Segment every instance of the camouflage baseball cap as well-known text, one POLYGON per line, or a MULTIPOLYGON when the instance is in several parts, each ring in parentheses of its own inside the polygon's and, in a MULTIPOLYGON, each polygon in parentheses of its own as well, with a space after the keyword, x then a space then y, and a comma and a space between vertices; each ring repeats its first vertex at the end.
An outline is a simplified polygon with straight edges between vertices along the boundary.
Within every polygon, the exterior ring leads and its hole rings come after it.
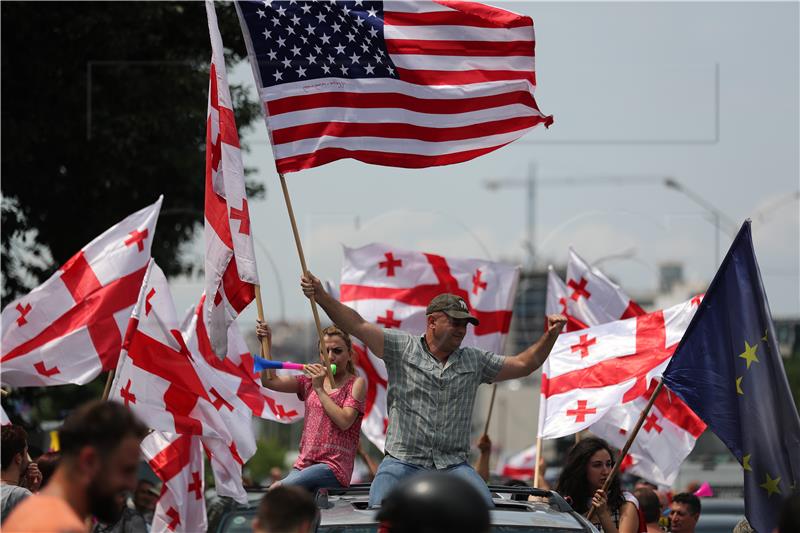
POLYGON ((443 312, 452 318, 461 319, 465 319, 474 325, 479 325, 479 320, 470 314, 467 304, 462 298, 454 294, 444 293, 433 298, 428 305, 426 311, 426 316, 435 312, 443 312))

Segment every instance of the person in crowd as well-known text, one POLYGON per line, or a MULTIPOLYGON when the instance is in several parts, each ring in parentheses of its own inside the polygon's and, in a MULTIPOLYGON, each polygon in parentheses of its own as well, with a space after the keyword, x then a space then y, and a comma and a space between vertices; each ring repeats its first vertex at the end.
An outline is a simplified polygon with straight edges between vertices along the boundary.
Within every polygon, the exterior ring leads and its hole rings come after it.
POLYGON ((144 478, 140 478, 134 493, 133 500, 134 508, 143 518, 146 524, 152 523, 153 516, 155 511, 156 505, 160 495, 160 491, 150 479, 144 478))
MULTIPOLYGON (((334 325, 323 329, 323 339, 319 357, 324 361, 323 349, 327 352, 331 362, 337 366, 333 385, 327 378, 326 368, 320 364, 306 365, 304 375, 292 376, 279 376, 273 372, 263 371, 262 382, 265 387, 281 392, 296 393, 305 404, 304 426, 298 456, 292 470, 285 478, 273 485, 299 485, 312 492, 322 487, 347 487, 350 483, 360 436, 360 431, 365 405, 366 386, 363 378, 356 375, 353 359, 352 341, 349 335, 334 325)), ((265 336, 271 344, 271 332, 267 324, 259 321, 257 325, 257 334, 261 340, 265 336)))
POLYGON ((492 442, 488 435, 489 434, 482 434, 477 443, 477 447, 479 451, 479 456, 475 466, 475 469, 479 476, 487 483, 489 482, 490 474, 490 461, 492 442))
POLYGON ((374 478, 378 468, 378 464, 366 450, 360 440, 357 449, 357 454, 365 464, 369 472, 369 478, 370 482, 374 478))
POLYGON ((284 478, 284 473, 282 468, 278 466, 274 466, 270 468, 269 474, 268 485, 269 487, 274 483, 279 481, 284 478))
POLYGON ((698 521, 701 513, 701 506, 700 499, 692 493, 684 492, 674 496, 670 505, 670 527, 669 531, 672 533, 694 533, 698 521))
POLYGON ((60 461, 61 453, 57 451, 53 451, 51 452, 47 452, 41 455, 36 459, 36 463, 42 476, 42 479, 40 489, 44 488, 47 484, 60 461))
POLYGON ((612 450, 605 440, 595 437, 585 437, 578 442, 569 450, 555 490, 571 503, 573 508, 579 513, 586 515, 593 509, 591 520, 599 530, 605 533, 636 533, 639 529, 639 517, 636 500, 634 496, 621 490, 619 476, 614 477, 606 492, 602 488, 614 466, 612 450))
POLYGON ((12 512, 3 525, 3 533, 30 532, 48 532, 71 533, 87 531, 87 519, 92 516, 104 523, 115 523, 123 511, 126 495, 135 488, 140 454, 139 445, 149 429, 128 409, 118 402, 93 401, 83 405, 69 415, 59 431, 62 458, 46 487, 37 494, 27 498, 12 512))
POLYGON ((379 523, 378 533, 488 533, 490 529, 490 515, 482 495, 469 480, 459 476, 449 475, 441 471, 422 471, 400 481, 390 492, 375 516, 379 523))
POLYGON ((282 485, 268 491, 263 497, 259 504, 256 517, 252 525, 254 533, 309 533, 313 531, 318 520, 319 511, 314 501, 308 492, 297 486, 282 485))
POLYGON ((655 491, 646 484, 641 485, 637 483, 637 488, 634 489, 634 494, 638 501, 646 527, 647 533, 662 533, 663 531, 659 524, 659 520, 661 516, 661 512, 659 498, 655 491))
POLYGON ((318 279, 309 273, 301 278, 301 288, 306 296, 314 299, 340 328, 363 342, 375 356, 383 359, 388 373, 387 405, 388 409, 388 426, 384 458, 371 486, 369 504, 373 508, 379 505, 395 484, 405 477, 424 470, 444 470, 468 480, 482 494, 487 505, 494 505, 487 485, 468 462, 472 413, 479 384, 526 377, 543 364, 567 319, 561 315, 549 315, 547 329, 538 341, 516 356, 507 357, 471 347, 460 347, 470 323, 475 327, 480 321, 471 314, 466 301, 457 295, 444 293, 432 298, 426 309, 426 331, 421 337, 396 329, 386 329, 368 322, 353 309, 344 305, 327 293, 318 279))
POLYGON ((2 456, 2 468, 0 472, 0 499, 1 505, 0 518, 4 521, 15 507, 34 492, 38 490, 41 482, 41 474, 36 464, 30 460, 28 451, 27 432, 20 426, 8 424, 2 427, 1 434, 0 452, 2 456))

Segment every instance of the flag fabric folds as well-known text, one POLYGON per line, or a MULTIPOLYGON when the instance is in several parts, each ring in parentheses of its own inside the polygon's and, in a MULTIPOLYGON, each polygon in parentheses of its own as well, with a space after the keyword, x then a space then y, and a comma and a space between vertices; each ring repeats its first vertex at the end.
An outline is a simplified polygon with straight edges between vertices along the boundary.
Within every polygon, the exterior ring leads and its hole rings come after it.
POLYGON ((205 188, 205 293, 209 295, 205 310, 213 351, 222 357, 226 351, 228 326, 255 297, 255 285, 259 284, 253 243, 241 152, 227 77, 222 43, 213 3, 209 0, 205 3, 212 48, 207 123, 205 188))
POLYGON ((150 467, 163 483, 161 494, 157 503, 150 532, 155 533, 192 533, 206 531, 207 525, 204 489, 204 466, 200 441, 198 437, 186 434, 178 435, 154 431, 143 440, 140 447, 150 467))
POLYGON ((746 517, 755 530, 769 532, 775 528, 782 500, 797 490, 800 476, 800 422, 782 363, 776 335, 753 246, 750 223, 746 221, 735 238, 663 377, 664 383, 684 400, 708 425, 743 466, 746 517))
POLYGON ((264 419, 285 424, 293 423, 304 417, 304 403, 294 394, 276 392, 263 387, 260 382, 260 374, 253 372, 253 358, 235 321, 229 327, 227 338, 228 342, 227 355, 221 359, 213 353, 205 324, 201 319, 205 296, 204 294, 195 310, 190 310, 181 329, 192 353, 197 353, 211 366, 226 376, 239 399, 251 410, 254 415, 264 419))
POLYGON ((632 401, 646 393, 652 379, 660 376, 669 361, 696 309, 691 300, 667 309, 628 319, 606 323, 586 329, 560 334, 542 369, 542 400, 540 404, 540 437, 555 438, 572 434, 587 428, 602 417, 615 406, 632 401))
MULTIPOLYGON (((519 267, 478 259, 446 258, 438 255, 406 250, 383 244, 372 244, 357 248, 345 248, 340 289, 340 301, 356 310, 364 319, 386 328, 398 328, 414 334, 423 334, 426 327, 425 310, 432 297, 448 292, 459 295, 466 301, 472 314, 480 320, 479 326, 469 328, 462 344, 500 353, 510 325, 512 305, 519 273, 519 267)), ((379 449, 383 449, 388 421, 386 406, 387 374, 383 361, 372 354, 361 344, 356 341, 353 345, 357 355, 357 366, 367 382, 366 409, 362 431, 379 449)))
POLYGON ((259 92, 265 111, 278 172, 293 172, 345 158, 394 167, 418 168, 458 163, 483 155, 514 141, 539 124, 551 125, 553 119, 540 111, 533 96, 535 86, 534 59, 535 38, 532 18, 474 2, 412 0, 347 2, 240 1, 236 4, 259 92))
POLYGON ((230 444, 233 439, 221 414, 210 397, 193 364, 192 356, 180 332, 172 298, 166 278, 160 268, 151 260, 145 275, 138 300, 131 316, 109 398, 124 403, 152 428, 170 433, 203 435, 217 437, 230 444))
POLYGON ((88 383, 101 372, 115 368, 120 354, 125 328, 138 295, 151 253, 151 246, 163 197, 159 197, 155 203, 132 214, 107 230, 84 247, 55 272, 49 279, 26 295, 10 303, 2 312, 2 384, 15 387, 44 386, 88 383))

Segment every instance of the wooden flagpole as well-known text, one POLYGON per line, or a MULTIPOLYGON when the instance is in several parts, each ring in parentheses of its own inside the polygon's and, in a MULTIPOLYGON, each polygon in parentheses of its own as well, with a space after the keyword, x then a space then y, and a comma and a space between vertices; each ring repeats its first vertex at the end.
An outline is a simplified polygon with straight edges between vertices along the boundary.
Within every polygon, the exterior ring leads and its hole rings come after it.
MULTIPOLYGON (((619 471, 622 462, 626 456, 629 449, 638 433, 663 386, 663 382, 659 381, 646 406, 641 413, 636 425, 630 435, 625 445, 621 451, 615 463, 614 467, 603 485, 602 489, 605 493, 619 471)), ((592 506, 587 515, 587 519, 590 521, 596 508, 592 506)))
MULTIPOLYGON (((260 288, 260 284, 254 285, 258 320, 262 322, 265 321, 260 288)), ((269 343, 265 337, 260 340, 260 355, 264 358, 272 361, 269 343)), ((270 379, 274 377, 274 371, 271 369, 266 369, 267 375, 270 379)))
MULTIPOLYGON (((279 172, 279 176, 286 205, 290 220, 291 226, 303 273, 306 277, 309 275, 295 218, 286 181, 283 174, 279 172)), ((324 349, 322 329, 316 302, 312 296, 310 303, 318 334, 320 350, 323 354, 326 369, 332 388, 336 388, 330 364, 330 358, 326 350, 324 349)))
POLYGON ((108 400, 109 395, 111 386, 115 376, 115 369, 111 369, 107 374, 107 378, 106 382, 102 396, 102 400, 104 401, 108 400))
POLYGON ((540 475, 540 462, 542 451, 542 440, 541 436, 537 436, 536 443, 536 450, 534 474, 533 483, 533 488, 540 488, 538 482, 540 475))
POLYGON ((483 434, 488 436, 488 430, 491 419, 496 394, 497 390, 497 386, 496 382, 493 386, 492 392, 489 409, 485 425, 483 434))

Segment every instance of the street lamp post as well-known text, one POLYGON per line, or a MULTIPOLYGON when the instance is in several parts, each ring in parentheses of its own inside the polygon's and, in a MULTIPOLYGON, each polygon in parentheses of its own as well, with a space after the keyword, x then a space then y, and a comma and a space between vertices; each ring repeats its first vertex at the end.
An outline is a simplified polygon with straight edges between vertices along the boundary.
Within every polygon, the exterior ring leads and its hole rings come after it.
POLYGON ((686 196, 698 205, 709 212, 713 221, 715 228, 715 269, 720 265, 720 232, 721 226, 720 222, 724 221, 727 226, 726 233, 732 237, 735 233, 736 224, 718 209, 696 193, 675 179, 670 177, 666 177, 663 182, 666 187, 678 191, 686 196), (730 228, 734 228, 732 234, 730 228))

